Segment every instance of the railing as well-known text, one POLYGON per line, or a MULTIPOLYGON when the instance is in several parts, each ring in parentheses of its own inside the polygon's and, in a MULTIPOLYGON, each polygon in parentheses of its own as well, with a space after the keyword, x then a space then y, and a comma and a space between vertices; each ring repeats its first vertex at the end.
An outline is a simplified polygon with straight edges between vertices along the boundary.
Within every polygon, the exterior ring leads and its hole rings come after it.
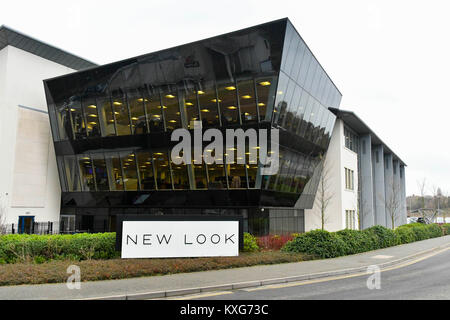
POLYGON ((53 222, 47 221, 49 222, 33 222, 29 224, 24 225, 18 224, 7 224, 0 226, 0 234, 36 234, 40 235, 49 234, 53 234, 58 233, 58 229, 53 226, 58 226, 58 222, 53 222))

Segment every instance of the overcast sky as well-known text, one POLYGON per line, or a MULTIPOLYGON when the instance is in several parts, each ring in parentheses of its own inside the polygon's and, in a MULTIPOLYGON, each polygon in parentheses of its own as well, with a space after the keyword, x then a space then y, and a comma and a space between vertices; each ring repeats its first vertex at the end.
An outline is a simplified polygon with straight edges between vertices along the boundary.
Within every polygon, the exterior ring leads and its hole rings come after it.
POLYGON ((30 1, 3 1, 0 12, 0 23, 99 64, 111 62, 224 33, 288 16, 322 65, 343 94, 341 109, 354 111, 407 165, 407 194, 418 193, 417 181, 426 178, 430 194, 433 184, 450 193, 450 153, 449 149, 450 123, 450 0, 407 1, 395 0, 338 0, 250 1, 246 0, 234 1, 171 1, 134 0, 82 1, 30 1))

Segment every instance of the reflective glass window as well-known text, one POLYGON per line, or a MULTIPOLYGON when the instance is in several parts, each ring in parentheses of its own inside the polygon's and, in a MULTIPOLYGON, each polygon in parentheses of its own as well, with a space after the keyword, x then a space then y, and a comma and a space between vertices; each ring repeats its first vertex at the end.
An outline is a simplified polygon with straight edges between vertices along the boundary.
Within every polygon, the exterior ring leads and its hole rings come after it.
POLYGON ((120 157, 123 169, 123 178, 126 191, 134 191, 139 190, 138 174, 137 172, 135 156, 134 152, 130 151, 125 151, 120 153, 120 157))
POLYGON ((294 30, 294 35, 292 39, 291 43, 289 47, 286 59, 286 63, 284 69, 284 70, 288 75, 292 76, 295 62, 295 58, 297 53, 297 49, 299 45, 300 41, 299 42, 300 38, 294 30))
POLYGON ((297 85, 295 85, 294 92, 292 96, 292 98, 290 98, 286 114, 285 121, 282 126, 287 129, 291 131, 291 129, 293 126, 294 119, 296 115, 298 107, 298 103, 302 89, 297 85))
POLYGON ((238 81, 239 100, 241 113, 241 118, 243 123, 254 123, 258 121, 257 116, 257 111, 255 90, 255 84, 253 80, 246 80, 244 81, 238 81))
POLYGON ((78 161, 77 162, 76 156, 64 156, 64 168, 67 184, 67 191, 71 192, 80 191, 81 191, 80 178, 80 173, 78 161))
POLYGON ((289 82, 285 93, 277 105, 278 109, 278 125, 283 126, 286 120, 286 118, 291 99, 297 86, 295 82, 291 80, 289 82))
POLYGON ((82 189, 84 191, 94 191, 96 190, 95 185, 94 173, 91 158, 89 155, 79 155, 78 157, 78 161, 80 169, 80 174, 82 189))
POLYGON ((194 121, 200 121, 199 111, 199 107, 197 101, 197 95, 195 90, 191 89, 192 90, 186 90, 184 94, 184 96, 182 100, 183 101, 182 110, 186 115, 188 129, 194 129, 194 121))
MULTIPOLYGON (((208 175, 208 189, 226 189, 227 187, 227 181, 225 172, 225 168, 224 164, 210 163, 206 162, 208 175)), ((214 151, 211 156, 215 156, 214 151)), ((224 157, 222 158, 225 158, 225 154, 224 157)))
POLYGON ((312 111, 314 102, 314 98, 308 94, 307 98, 305 111, 303 117, 299 131, 299 135, 303 137, 304 137, 308 127, 310 114, 312 111))
POLYGON ((280 72, 277 90, 276 94, 275 103, 273 110, 273 114, 272 123, 278 123, 278 120, 280 112, 283 106, 283 98, 286 92, 289 81, 289 79, 285 74, 284 72, 280 72))
POLYGON ((292 26, 288 23, 286 27, 285 40, 284 38, 283 51, 282 62, 281 69, 284 70, 285 68, 287 58, 289 51, 290 46, 294 37, 295 32, 292 26))
POLYGON ((216 96, 216 90, 214 85, 210 83, 203 85, 198 91, 198 95, 199 99, 201 116, 203 128, 204 127, 218 126, 219 122, 218 108, 217 106, 218 104, 216 96))
POLYGON ((257 104, 259 111, 260 121, 270 121, 271 114, 267 115, 267 107, 273 104, 275 95, 276 85, 276 79, 271 77, 261 78, 256 79, 257 98, 258 102, 257 104))
POLYGON ((306 109, 309 97, 309 94, 304 90, 302 90, 298 107, 297 112, 297 117, 299 122, 295 131, 296 133, 300 135, 300 133, 301 129, 304 124, 305 120, 304 121, 304 116, 306 109))
POLYGON ((239 117, 238 106, 236 98, 237 91, 235 83, 229 83, 218 86, 218 100, 222 114, 222 125, 225 126, 229 124, 235 124, 239 123, 239 117))
POLYGON ((166 125, 167 130, 174 130, 182 127, 177 92, 174 90, 167 89, 163 91, 162 97, 164 109, 164 113, 166 125))
POLYGON ((84 114, 85 119, 87 123, 87 132, 88 136, 90 136, 97 137, 101 135, 100 131, 99 122, 97 111, 97 104, 95 99, 91 97, 83 97, 82 102, 84 114))
POLYGON ((187 165, 183 164, 177 165, 172 162, 171 165, 172 171, 173 183, 174 189, 190 189, 190 185, 189 180, 187 169, 187 165))
MULTIPOLYGON (((232 189, 243 188, 247 188, 246 171, 245 164, 239 164, 237 163, 238 161, 243 162, 245 162, 245 159, 237 156, 237 153, 235 149, 234 152, 234 163, 227 163, 226 166, 228 176, 228 180, 229 188, 232 189)), ((228 149, 227 152, 229 152, 228 149)))
POLYGON ((317 61, 316 61, 314 57, 311 60, 310 66, 308 70, 307 77, 305 83, 304 89, 308 91, 311 95, 312 93, 312 88, 313 82, 315 78, 317 75, 317 70, 319 66, 317 61))
POLYGON ((159 132, 164 131, 164 125, 162 119, 162 110, 160 96, 159 91, 155 90, 152 92, 148 93, 144 101, 145 106, 148 119, 150 132, 159 132))
POLYGON ((159 151, 153 153, 153 161, 155 169, 157 184, 158 189, 161 190, 172 189, 172 183, 170 170, 167 153, 166 151, 159 151))
POLYGON ((54 120, 51 124, 53 129, 55 119, 58 127, 59 140, 66 140, 69 136, 69 139, 73 140, 73 132, 72 125, 69 108, 66 103, 62 103, 55 105, 54 109, 49 109, 50 113, 54 120))
POLYGON ((311 64, 311 60, 313 59, 312 55, 309 49, 305 47, 305 52, 302 64, 301 64, 299 72, 297 78, 297 83, 303 87, 304 88, 305 88, 305 84, 308 73, 309 68, 311 64))
POLYGON ((128 90, 127 97, 128 103, 130 110, 132 133, 135 134, 143 134, 147 133, 147 123, 146 116, 144 108, 144 97, 141 90, 136 89, 134 90, 128 90))
POLYGON ((84 117, 84 113, 82 110, 81 106, 81 102, 78 100, 73 100, 68 103, 68 107, 70 112, 69 116, 72 122, 73 128, 75 134, 75 138, 78 139, 83 139, 87 137, 86 126, 84 117))
POLYGON ((94 153, 96 154, 91 154, 92 159, 93 159, 95 178, 96 183, 97 191, 105 191, 109 190, 109 186, 108 173, 106 166, 106 164, 103 153, 94 153))
POLYGON ((297 81, 297 78, 300 71, 301 66, 303 62, 306 48, 305 44, 301 38, 299 38, 299 41, 294 62, 292 67, 291 78, 297 81))
POLYGON ((110 191, 120 191, 124 190, 123 176, 120 158, 118 153, 105 153, 105 161, 108 174, 108 178, 110 186, 110 191))
POLYGON ((150 152, 136 152, 137 161, 138 165, 141 190, 156 190, 153 168, 153 164, 152 158, 150 152))
POLYGON ((127 107, 127 103, 125 95, 119 90, 117 90, 112 93, 112 103, 115 115, 116 121, 116 127, 118 135, 131 135, 130 123, 129 112, 127 107))
POLYGON ((246 143, 246 165, 247 169, 248 181, 249 188, 255 188, 256 184, 257 174, 258 170, 259 154, 258 149, 250 149, 248 143, 246 143), (252 155, 256 154, 256 160, 250 159, 250 158, 251 153, 252 155))
POLYGON ((108 93, 104 93, 97 97, 97 111, 99 119, 99 123, 101 130, 103 136, 112 136, 116 135, 115 128, 115 120, 114 122, 115 116, 111 104, 111 100, 108 93))

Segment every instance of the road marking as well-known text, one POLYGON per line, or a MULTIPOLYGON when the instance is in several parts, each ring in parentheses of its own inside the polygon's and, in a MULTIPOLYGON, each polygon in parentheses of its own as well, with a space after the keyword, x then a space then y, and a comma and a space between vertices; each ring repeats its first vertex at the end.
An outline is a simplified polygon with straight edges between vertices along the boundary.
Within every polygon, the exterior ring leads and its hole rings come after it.
MULTIPOLYGON (((250 292, 262 290, 266 290, 282 288, 290 287, 299 286, 324 282, 337 280, 350 278, 363 276, 367 276, 366 272, 357 273, 348 275, 337 276, 305 281, 295 282, 285 284, 262 286, 262 287, 247 289, 241 289, 244 291, 250 292)), ((406 262, 396 266, 384 268, 380 271, 383 272, 393 270, 405 267, 419 262, 441 253, 446 251, 450 249, 450 247, 448 247, 430 254, 412 261, 406 262)))
MULTIPOLYGON (((172 297, 164 299, 165 300, 187 300, 200 298, 216 296, 221 295, 231 294, 234 292, 230 291, 221 291, 217 292, 214 292, 201 294, 197 294, 188 296, 184 296, 172 297)), ((161 299, 148 299, 151 300, 163 300, 161 299)))

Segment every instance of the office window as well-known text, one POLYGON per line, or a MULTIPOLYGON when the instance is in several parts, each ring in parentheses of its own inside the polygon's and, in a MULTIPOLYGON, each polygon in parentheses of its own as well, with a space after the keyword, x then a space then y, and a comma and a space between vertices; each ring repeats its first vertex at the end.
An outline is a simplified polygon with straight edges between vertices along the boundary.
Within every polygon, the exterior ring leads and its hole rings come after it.
POLYGON ((197 91, 199 100, 200 108, 202 123, 203 127, 207 127, 216 126, 219 124, 218 103, 216 96, 216 91, 215 86, 211 83, 206 83, 201 89, 197 91))
POLYGON ((357 228, 357 222, 355 210, 345 210, 346 218, 346 229, 356 230, 357 228))
POLYGON ((116 125, 117 135, 131 135, 130 120, 130 116, 129 111, 127 105, 126 97, 121 90, 115 90, 112 94, 112 103, 116 120, 116 125))
POLYGON ((125 184, 125 191, 134 191, 138 190, 138 175, 136 165, 135 155, 133 152, 125 151, 120 153, 120 157, 122 164, 124 176, 123 175, 123 180, 125 184))
POLYGON ((171 90, 168 87, 164 92, 162 97, 163 103, 163 110, 165 117, 166 128, 169 130, 174 130, 182 127, 181 124, 180 110, 179 107, 177 94, 175 91, 175 89, 171 90))
POLYGON ((354 190, 354 171, 347 168, 345 168, 345 188, 349 190, 354 190))
POLYGON ((346 127, 344 127, 345 146, 347 148, 355 152, 357 152, 358 142, 358 136, 354 134, 351 130, 346 127))
POLYGON ((167 152, 163 151, 153 152, 153 158, 152 158, 154 165, 156 174, 157 186, 159 190, 163 190, 172 189, 172 183, 171 174, 169 166, 168 157, 167 152))
POLYGON ((156 189, 153 168, 152 162, 153 163, 151 156, 149 152, 136 152, 140 182, 141 186, 141 190, 152 190, 156 189))

